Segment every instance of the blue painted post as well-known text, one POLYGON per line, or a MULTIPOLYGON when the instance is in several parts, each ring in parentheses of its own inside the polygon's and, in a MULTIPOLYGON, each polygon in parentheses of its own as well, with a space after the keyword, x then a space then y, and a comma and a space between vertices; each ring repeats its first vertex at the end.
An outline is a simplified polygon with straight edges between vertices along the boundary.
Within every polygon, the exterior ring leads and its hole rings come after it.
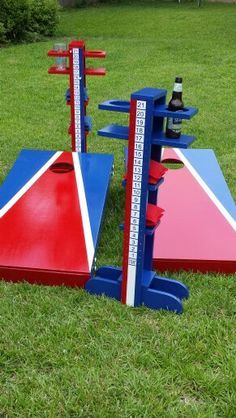
MULTIPOLYGON (((171 279, 158 276, 152 270, 152 265, 154 234, 164 211, 157 206, 158 188, 162 183, 165 170, 161 163, 162 146, 168 146, 186 148, 194 141, 194 137, 183 135, 177 140, 166 138, 163 130, 165 117, 172 117, 177 115, 167 109, 166 102, 166 90, 149 88, 145 88, 131 95, 131 101, 112 100, 102 103, 98 108, 105 110, 130 113, 129 127, 111 124, 97 132, 100 136, 128 140, 128 156, 127 161, 125 216, 124 229, 123 262, 121 269, 110 266, 101 267, 97 272, 86 284, 86 288, 90 293, 103 294, 115 298, 130 306, 137 306, 143 304, 150 308, 171 310, 178 313, 182 312, 182 299, 187 298, 189 294, 187 287, 180 282, 171 279)), ((189 119, 197 113, 197 109, 189 108, 178 111, 178 119, 189 119)))
MULTIPOLYGON (((129 138, 129 146, 127 176, 125 214, 123 255, 122 294, 122 302, 132 306, 136 306, 141 304, 142 292, 142 283, 144 266, 146 249, 146 225, 148 198, 148 183, 152 141, 153 113, 154 105, 157 99, 164 96, 166 92, 161 90, 147 88, 132 94, 131 99, 130 117, 129 138)), ((153 254, 149 254, 151 258, 153 254)))

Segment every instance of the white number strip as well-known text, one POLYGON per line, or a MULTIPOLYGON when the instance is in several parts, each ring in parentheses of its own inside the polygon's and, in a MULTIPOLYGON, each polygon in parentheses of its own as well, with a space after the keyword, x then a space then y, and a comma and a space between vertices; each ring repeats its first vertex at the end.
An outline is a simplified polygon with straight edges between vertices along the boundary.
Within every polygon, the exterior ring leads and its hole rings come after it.
POLYGON ((88 261, 89 268, 91 271, 91 268, 94 256, 94 252, 95 252, 92 234, 87 204, 82 174, 79 159, 78 153, 74 152, 72 154, 73 158, 76 180, 78 192, 78 196, 80 205, 82 221, 83 225, 84 235, 88 261))
POLYGON ((212 201, 216 206, 221 213, 236 232, 236 222, 231 215, 222 204, 215 195, 212 191, 200 176, 195 169, 186 158, 179 149, 175 149, 175 151, 179 157, 180 159, 189 170, 195 178, 200 185, 204 190, 212 201))
POLYGON ((126 304, 130 306, 134 306, 135 302, 136 275, 137 265, 139 232, 140 212, 141 195, 142 179, 142 171, 144 155, 144 138, 146 118, 146 101, 137 101, 136 106, 135 136, 134 145, 134 154, 132 180, 131 206, 130 223, 129 246, 128 262, 127 281, 126 304))
POLYGON ((81 106, 80 85, 81 81, 80 66, 80 49, 78 48, 74 48, 73 51, 73 69, 74 91, 74 110, 75 132, 75 149, 77 152, 81 152, 81 106))
POLYGON ((0 218, 4 216, 15 204, 31 187, 45 172, 59 157, 62 153, 63 152, 56 152, 32 178, 14 195, 0 211, 0 218))

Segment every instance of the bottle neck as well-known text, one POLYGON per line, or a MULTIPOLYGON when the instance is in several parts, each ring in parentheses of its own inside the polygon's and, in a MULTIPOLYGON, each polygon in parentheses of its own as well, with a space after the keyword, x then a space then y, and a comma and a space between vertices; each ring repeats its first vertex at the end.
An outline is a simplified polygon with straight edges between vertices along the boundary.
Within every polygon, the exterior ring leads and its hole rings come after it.
POLYGON ((178 99, 178 100, 182 101, 182 92, 179 92, 173 91, 172 96, 172 100, 178 99))

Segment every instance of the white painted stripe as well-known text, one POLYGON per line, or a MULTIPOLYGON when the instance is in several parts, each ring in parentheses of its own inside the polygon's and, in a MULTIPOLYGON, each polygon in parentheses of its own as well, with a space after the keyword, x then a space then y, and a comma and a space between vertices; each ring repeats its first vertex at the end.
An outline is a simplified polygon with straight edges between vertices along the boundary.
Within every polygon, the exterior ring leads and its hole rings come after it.
POLYGON ((127 274, 128 278, 128 283, 126 297, 126 304, 133 307, 134 306, 135 296, 136 275, 136 266, 134 266, 128 265, 128 270, 127 274))
POLYGON ((63 152, 56 152, 41 168, 14 196, 10 199, 2 209, 0 209, 0 218, 4 216, 16 203, 32 186, 45 172, 59 157, 62 153, 63 152))
MULTIPOLYGON (((132 241, 133 228, 139 231, 140 213, 141 212, 140 203, 138 208, 134 211, 131 210, 130 217, 129 245, 127 277, 126 294, 126 304, 130 306, 135 306, 135 297, 137 265, 137 259, 139 236, 135 244, 132 241)), ((134 135, 134 154, 133 161, 132 180, 131 203, 136 198, 138 194, 141 195, 142 180, 142 176, 140 174, 140 181, 134 181, 135 175, 137 168, 142 170, 144 158, 144 147, 142 147, 142 150, 136 151, 136 146, 139 145, 139 141, 141 138, 144 143, 144 138, 146 119, 146 101, 139 101, 139 99, 136 103, 135 130, 136 133, 138 128, 142 132, 134 135), (142 126, 140 129, 140 125, 142 126)), ((142 200, 139 198, 139 202, 142 200)))
POLYGON ((215 195, 198 173, 188 160, 179 149, 175 149, 175 151, 181 160, 191 173, 203 189, 221 213, 235 231, 236 231, 236 221, 227 210, 215 195))
POLYGON ((166 148, 162 147, 161 150, 161 162, 164 157, 164 153, 166 150, 166 148))
POLYGON ((74 152, 72 154, 73 158, 75 174, 78 192, 78 196, 80 204, 81 214, 83 226, 84 235, 88 261, 89 269, 91 270, 93 260, 95 251, 90 222, 85 192, 83 179, 80 165, 78 153, 74 152))
POLYGON ((82 128, 81 119, 81 104, 80 87, 82 76, 81 78, 80 69, 80 58, 81 50, 78 48, 73 48, 73 67, 74 99, 74 120, 75 128, 74 126, 75 132, 75 149, 77 152, 81 152, 82 140, 81 132, 82 128))

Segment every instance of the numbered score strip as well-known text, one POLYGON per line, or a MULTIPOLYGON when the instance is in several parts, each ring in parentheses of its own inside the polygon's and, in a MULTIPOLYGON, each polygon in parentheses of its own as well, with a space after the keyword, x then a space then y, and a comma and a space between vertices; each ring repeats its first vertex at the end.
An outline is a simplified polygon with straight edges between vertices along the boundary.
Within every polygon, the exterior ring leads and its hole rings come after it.
POLYGON ((81 80, 82 80, 80 64, 80 56, 81 50, 78 48, 73 48, 73 79, 74 101, 74 125, 75 133, 75 151, 77 152, 81 152, 82 150, 82 140, 81 127, 82 129, 81 122, 81 92, 80 94, 81 88, 81 80))
POLYGON ((134 137, 134 147, 133 170, 131 197, 130 229, 129 232, 128 261, 126 292, 126 305, 135 306, 135 298, 136 282, 137 266, 139 235, 139 229, 141 205, 141 198, 142 180, 144 156, 144 143, 146 119, 146 101, 137 101, 136 108, 135 130, 134 137))

